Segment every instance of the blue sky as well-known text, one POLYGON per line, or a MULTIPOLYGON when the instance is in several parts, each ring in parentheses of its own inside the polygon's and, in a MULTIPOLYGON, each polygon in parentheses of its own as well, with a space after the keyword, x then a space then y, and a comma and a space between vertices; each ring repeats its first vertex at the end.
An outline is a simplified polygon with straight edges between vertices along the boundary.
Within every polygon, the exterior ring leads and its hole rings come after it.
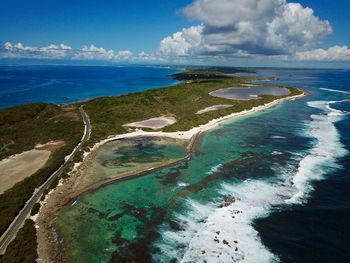
POLYGON ((178 14, 177 10, 191 2, 180 0, 122 1, 83 1, 72 0, 50 1, 22 1, 12 1, 4 0, 1 5, 0 14, 0 41, 20 42, 34 46, 44 46, 53 43, 66 43, 75 47, 93 44, 97 46, 102 46, 107 49, 129 49, 135 51, 143 51, 150 52, 157 48, 162 38, 191 24, 185 17, 178 14))
POLYGON ((350 30, 349 32, 350 24, 350 1, 344 0, 304 0, 298 2, 302 3, 304 6, 308 6, 314 9, 316 15, 324 19, 329 20, 332 26, 334 31, 333 35, 328 38, 324 43, 330 45, 342 44, 350 46, 350 30))
POLYGON ((298 64, 313 63, 338 65, 350 62, 350 39, 349 35, 350 21, 350 1, 344 0, 331 1, 327 0, 306 0, 294 1, 300 5, 284 0, 171 0, 129 1, 79 1, 75 0, 47 1, 14 1, 2 0, 0 12, 0 41, 3 46, 0 50, 0 59, 17 58, 95 60, 109 60, 115 62, 189 63, 200 64, 233 64, 237 63, 262 65, 294 63, 298 64))

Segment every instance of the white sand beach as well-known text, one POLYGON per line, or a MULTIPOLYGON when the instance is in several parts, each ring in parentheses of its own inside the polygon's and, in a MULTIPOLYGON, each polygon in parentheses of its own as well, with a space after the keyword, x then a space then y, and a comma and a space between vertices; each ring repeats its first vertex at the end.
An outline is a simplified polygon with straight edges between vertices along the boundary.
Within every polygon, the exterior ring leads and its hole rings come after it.
MULTIPOLYGON (((219 118, 214 119, 210 121, 206 124, 195 127, 187 131, 169 132, 164 132, 160 131, 150 132, 143 131, 142 129, 137 129, 133 132, 112 136, 95 144, 92 148, 91 147, 89 152, 94 150, 105 143, 115 140, 126 138, 130 138, 134 137, 145 136, 151 137, 153 136, 166 137, 184 140, 190 140, 196 135, 204 132, 214 128, 226 121, 239 117, 265 110, 274 106, 284 101, 292 100, 298 98, 306 96, 306 93, 304 93, 299 95, 281 98, 273 101, 269 103, 255 107, 249 110, 245 110, 240 112, 236 112, 219 118)), ((88 153, 85 153, 84 155, 85 157, 88 153)))

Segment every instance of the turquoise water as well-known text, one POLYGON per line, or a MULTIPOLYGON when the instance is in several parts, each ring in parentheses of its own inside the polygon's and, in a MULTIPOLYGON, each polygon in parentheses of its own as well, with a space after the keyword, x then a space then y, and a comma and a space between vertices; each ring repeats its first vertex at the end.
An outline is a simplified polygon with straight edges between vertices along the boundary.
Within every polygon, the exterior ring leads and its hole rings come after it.
POLYGON ((140 138, 122 139, 109 142, 99 147, 95 153, 94 158, 87 166, 84 170, 84 178, 79 181, 78 189, 85 189, 94 184, 113 179, 120 179, 121 176, 130 175, 130 173, 138 172, 157 167, 172 162, 178 161, 178 160, 187 156, 186 148, 183 145, 177 144, 175 140, 169 138, 163 139, 152 137, 144 137, 140 138))
POLYGON ((266 111, 229 122, 203 136, 195 156, 186 163, 138 178, 104 187, 96 191, 85 194, 62 211, 57 221, 58 230, 66 248, 65 252, 70 262, 262 262, 346 262, 350 258, 346 247, 350 240, 350 231, 348 223, 350 219, 350 197, 348 189, 350 185, 350 136, 349 115, 345 112, 350 93, 350 71, 317 71, 267 70, 258 73, 262 75, 278 75, 279 81, 275 84, 296 86, 306 89, 311 95, 302 99, 286 102, 266 111))

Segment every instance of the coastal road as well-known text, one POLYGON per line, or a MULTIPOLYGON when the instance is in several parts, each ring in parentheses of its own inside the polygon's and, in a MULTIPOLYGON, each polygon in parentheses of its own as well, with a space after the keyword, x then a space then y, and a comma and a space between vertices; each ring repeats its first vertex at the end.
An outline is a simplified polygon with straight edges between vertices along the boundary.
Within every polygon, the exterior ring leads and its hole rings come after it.
POLYGON ((63 172, 67 166, 69 161, 70 161, 74 158, 75 154, 81 150, 85 142, 89 140, 91 132, 91 124, 88 116, 84 110, 83 105, 78 108, 83 119, 85 128, 83 137, 79 143, 74 149, 71 154, 67 157, 62 165, 48 178, 46 182, 36 189, 31 198, 27 202, 24 207, 19 213, 8 228, 3 234, 0 239, 0 255, 4 254, 8 245, 15 237, 18 231, 23 225, 25 221, 30 215, 30 213, 35 203, 39 202, 44 192, 52 183, 56 178, 60 177, 63 172))

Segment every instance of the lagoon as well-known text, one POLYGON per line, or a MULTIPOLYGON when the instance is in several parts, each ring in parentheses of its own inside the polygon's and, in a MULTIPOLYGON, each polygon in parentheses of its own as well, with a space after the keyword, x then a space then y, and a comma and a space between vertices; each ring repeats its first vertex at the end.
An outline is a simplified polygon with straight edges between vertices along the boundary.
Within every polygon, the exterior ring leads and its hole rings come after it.
POLYGON ((216 97, 229 99, 236 100, 246 100, 259 99, 259 96, 264 95, 284 96, 289 94, 290 93, 288 89, 286 88, 280 88, 265 86, 252 86, 250 87, 234 87, 222 89, 220 89, 216 91, 210 93, 211 95, 216 97))

